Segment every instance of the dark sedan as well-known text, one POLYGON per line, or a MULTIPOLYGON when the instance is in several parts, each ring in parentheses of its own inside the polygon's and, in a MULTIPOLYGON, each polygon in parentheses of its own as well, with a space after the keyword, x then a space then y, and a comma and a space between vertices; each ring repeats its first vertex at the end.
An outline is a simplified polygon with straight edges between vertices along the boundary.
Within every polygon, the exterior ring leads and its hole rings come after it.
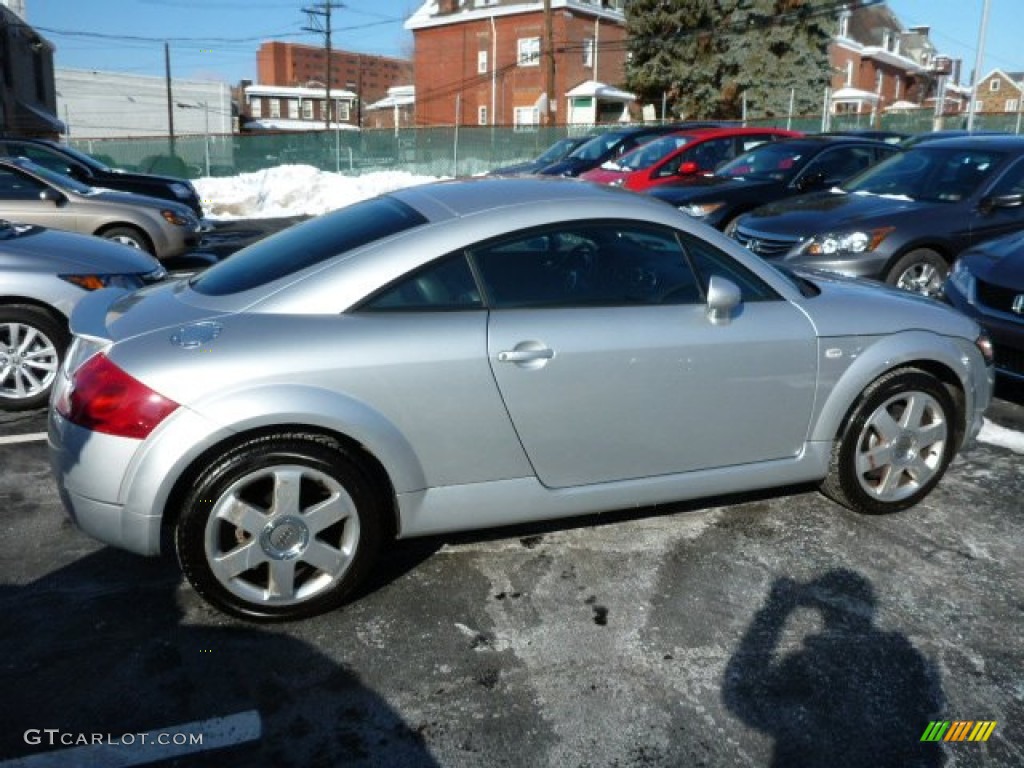
POLYGON ((956 263, 945 286, 945 296, 951 304, 980 323, 989 333, 995 348, 995 363, 998 374, 1024 382, 1024 232, 993 240, 966 251, 956 263))
POLYGON ((632 126, 612 129, 595 137, 574 150, 561 160, 537 172, 544 175, 576 177, 585 172, 598 167, 603 163, 614 159, 659 136, 693 127, 718 127, 719 123, 672 123, 674 124, 632 126))
POLYGON ((43 139, 25 138, 1 138, 0 143, 0 157, 25 157, 42 167, 69 177, 89 186, 133 193, 173 201, 188 206, 201 220, 204 214, 198 192, 188 180, 175 177, 138 173, 130 173, 110 168, 98 160, 67 145, 43 139))
POLYGON ((887 159, 839 187, 764 206, 738 219, 726 232, 766 260, 882 280, 897 287, 931 296, 939 295, 951 265, 959 253, 972 245, 1024 229, 1024 137, 977 136, 926 142, 887 159))
POLYGON ((561 138, 533 160, 497 168, 489 172, 489 175, 515 175, 536 173, 549 166, 561 160, 578 147, 594 138, 596 134, 588 134, 581 136, 570 136, 561 138))
POLYGON ((686 213, 722 230, 738 216, 764 204, 802 193, 829 188, 899 150, 883 142, 859 138, 814 136, 780 141, 759 146, 722 166, 712 175, 694 177, 650 190, 649 194, 670 203, 686 213))

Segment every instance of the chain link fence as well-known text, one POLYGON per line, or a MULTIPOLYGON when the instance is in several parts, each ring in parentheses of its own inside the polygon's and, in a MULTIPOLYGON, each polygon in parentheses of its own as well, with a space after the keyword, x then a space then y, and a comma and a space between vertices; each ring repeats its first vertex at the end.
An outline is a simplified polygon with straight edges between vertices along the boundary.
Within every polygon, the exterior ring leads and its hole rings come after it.
MULTIPOLYGON (((619 125, 521 128, 468 126, 387 130, 308 131, 284 133, 251 133, 231 135, 193 135, 161 138, 73 139, 71 145, 123 170, 166 174, 195 179, 204 176, 231 176, 287 164, 311 165, 320 169, 355 176, 378 171, 400 170, 420 175, 449 177, 481 174, 496 167, 533 159, 558 140, 568 135, 607 130, 619 125)), ((922 110, 912 113, 887 115, 873 121, 869 115, 831 116, 831 131, 878 129, 912 134, 934 130, 935 122, 931 113, 922 110)), ((1020 116, 1012 114, 976 114, 974 130, 993 130, 1020 133, 1020 116)), ((821 131, 821 116, 782 118, 750 121, 746 124, 777 127, 808 132, 821 131)), ((943 121, 944 128, 965 128, 966 116, 946 116, 943 121)))

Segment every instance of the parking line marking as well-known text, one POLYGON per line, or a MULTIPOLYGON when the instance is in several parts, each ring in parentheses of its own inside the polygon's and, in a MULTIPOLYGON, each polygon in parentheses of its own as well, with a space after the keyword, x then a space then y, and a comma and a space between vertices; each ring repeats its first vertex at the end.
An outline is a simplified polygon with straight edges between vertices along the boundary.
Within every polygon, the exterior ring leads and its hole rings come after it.
MULTIPOLYGON (((234 715, 172 726, 148 732, 124 734, 132 737, 132 743, 100 743, 15 758, 0 762, 0 768, 65 768, 70 765, 82 768, 119 768, 160 762, 179 756, 229 747, 250 741, 258 740, 261 736, 261 723, 258 711, 248 710, 234 715), (202 744, 194 744, 187 738, 184 744, 158 744, 157 737, 161 735, 202 735, 202 744)), ((123 738, 110 734, 111 739, 123 738)), ((80 734, 87 738, 93 734, 80 734)))
POLYGON ((41 432, 37 433, 32 433, 8 436, 0 436, 0 445, 7 444, 12 444, 45 440, 47 437, 47 432, 41 432))

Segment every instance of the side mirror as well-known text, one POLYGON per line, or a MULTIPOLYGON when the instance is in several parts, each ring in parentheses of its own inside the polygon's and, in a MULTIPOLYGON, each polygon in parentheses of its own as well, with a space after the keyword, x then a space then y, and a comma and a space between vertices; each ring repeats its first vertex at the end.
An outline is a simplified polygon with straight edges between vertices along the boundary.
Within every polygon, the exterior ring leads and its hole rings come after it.
POLYGON ((55 189, 50 187, 46 187, 39 192, 39 200, 52 202, 56 205, 60 205, 66 201, 66 197, 62 193, 55 189))
POLYGON ((691 161, 682 163, 676 173, 681 176, 692 175, 698 173, 700 169, 699 165, 695 162, 691 161))
POLYGON ((739 287, 731 281, 718 275, 712 275, 709 281, 707 294, 706 313, 711 323, 715 325, 725 325, 731 321, 733 312, 741 303, 742 295, 739 287))
POLYGON ((979 209, 984 213, 988 213, 995 209, 1021 207, 1024 203, 1024 195, 1020 194, 1011 194, 1007 195, 989 196, 982 199, 979 205, 979 209))

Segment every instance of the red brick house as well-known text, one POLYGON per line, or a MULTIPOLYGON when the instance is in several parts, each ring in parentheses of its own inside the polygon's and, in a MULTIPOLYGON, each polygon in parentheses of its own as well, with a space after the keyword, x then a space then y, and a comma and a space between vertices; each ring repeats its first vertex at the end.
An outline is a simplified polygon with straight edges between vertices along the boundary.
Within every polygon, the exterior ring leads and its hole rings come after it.
POLYGON ((550 0, 550 47, 546 42, 548 38, 543 1, 525 0, 428 0, 404 25, 414 34, 414 61, 417 125, 511 125, 523 127, 546 122, 544 112, 548 73, 546 53, 553 52, 554 64, 551 123, 566 123, 571 90, 589 80, 617 86, 625 81, 626 33, 623 0, 550 0))

